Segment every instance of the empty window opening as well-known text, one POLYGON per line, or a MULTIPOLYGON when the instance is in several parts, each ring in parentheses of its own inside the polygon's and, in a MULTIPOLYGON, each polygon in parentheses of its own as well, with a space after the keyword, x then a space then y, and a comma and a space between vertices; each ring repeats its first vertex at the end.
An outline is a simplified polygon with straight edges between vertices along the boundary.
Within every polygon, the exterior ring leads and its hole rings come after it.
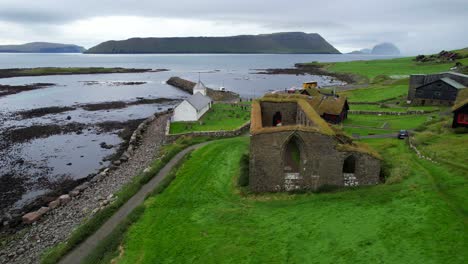
POLYGON ((355 166, 356 162, 354 156, 350 155, 352 156, 347 157, 344 162, 343 167, 343 173, 355 173, 355 166))
POLYGON ((280 112, 276 112, 273 117, 272 127, 273 126, 281 126, 282 124, 282 114, 280 112))
POLYGON ((296 138, 292 138, 287 144, 284 151, 285 151, 284 156, 284 171, 286 172, 297 173, 300 171, 301 155, 301 151, 296 138))

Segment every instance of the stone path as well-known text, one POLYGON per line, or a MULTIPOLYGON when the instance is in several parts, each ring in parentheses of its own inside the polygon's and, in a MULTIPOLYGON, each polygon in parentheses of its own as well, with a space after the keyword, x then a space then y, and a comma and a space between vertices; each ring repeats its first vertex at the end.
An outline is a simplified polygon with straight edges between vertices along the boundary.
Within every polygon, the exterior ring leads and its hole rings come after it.
POLYGON ((135 208, 143 203, 146 196, 154 190, 169 173, 174 166, 188 153, 193 150, 202 147, 210 142, 205 142, 187 148, 180 152, 165 165, 156 176, 145 185, 129 200, 109 219, 92 235, 62 259, 59 263, 64 264, 78 264, 82 262, 86 256, 88 256, 96 246, 116 228, 118 224, 126 218, 135 208))
POLYGON ((0 263, 39 263, 41 254, 47 249, 67 239, 75 228, 77 228, 83 221, 114 200, 113 194, 119 190, 142 170, 150 165, 159 149, 164 142, 166 122, 170 115, 163 115, 151 122, 143 135, 141 144, 125 164, 110 172, 105 177, 96 177, 89 183, 88 187, 66 204, 48 212, 37 222, 17 234, 17 237, 8 242, 6 245, 1 245, 0 254, 0 263))

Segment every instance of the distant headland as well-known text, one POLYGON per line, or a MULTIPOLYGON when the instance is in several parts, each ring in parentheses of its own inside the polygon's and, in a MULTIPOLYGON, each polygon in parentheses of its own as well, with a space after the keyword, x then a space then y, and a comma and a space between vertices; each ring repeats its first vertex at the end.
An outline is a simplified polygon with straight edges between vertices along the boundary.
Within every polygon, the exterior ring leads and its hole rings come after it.
POLYGON ((0 45, 0 53, 83 53, 86 49, 80 46, 69 44, 52 43, 44 42, 33 42, 20 45, 0 45))
POLYGON ((182 37, 160 38, 133 38, 125 40, 115 41, 107 41, 89 49, 83 53, 98 54, 140 54, 163 53, 260 53, 283 54, 340 54, 340 52, 317 33, 289 32, 255 35, 245 35, 222 37, 182 37))

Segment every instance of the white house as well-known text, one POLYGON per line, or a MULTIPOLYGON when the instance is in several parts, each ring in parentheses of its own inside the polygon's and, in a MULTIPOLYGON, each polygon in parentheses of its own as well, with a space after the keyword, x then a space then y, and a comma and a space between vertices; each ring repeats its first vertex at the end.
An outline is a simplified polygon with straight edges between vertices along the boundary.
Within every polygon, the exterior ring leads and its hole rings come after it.
POLYGON ((212 102, 211 98, 205 96, 198 92, 191 96, 178 105, 174 110, 173 118, 172 121, 196 121, 211 108, 212 102))

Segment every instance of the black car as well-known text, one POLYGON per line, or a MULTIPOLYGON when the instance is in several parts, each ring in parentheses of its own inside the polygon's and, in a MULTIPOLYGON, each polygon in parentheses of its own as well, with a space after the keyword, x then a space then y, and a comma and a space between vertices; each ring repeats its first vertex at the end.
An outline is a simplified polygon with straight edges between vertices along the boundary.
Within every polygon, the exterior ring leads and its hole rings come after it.
POLYGON ((408 137, 409 135, 408 131, 406 130, 400 130, 397 137, 399 138, 397 139, 403 139, 408 137))

